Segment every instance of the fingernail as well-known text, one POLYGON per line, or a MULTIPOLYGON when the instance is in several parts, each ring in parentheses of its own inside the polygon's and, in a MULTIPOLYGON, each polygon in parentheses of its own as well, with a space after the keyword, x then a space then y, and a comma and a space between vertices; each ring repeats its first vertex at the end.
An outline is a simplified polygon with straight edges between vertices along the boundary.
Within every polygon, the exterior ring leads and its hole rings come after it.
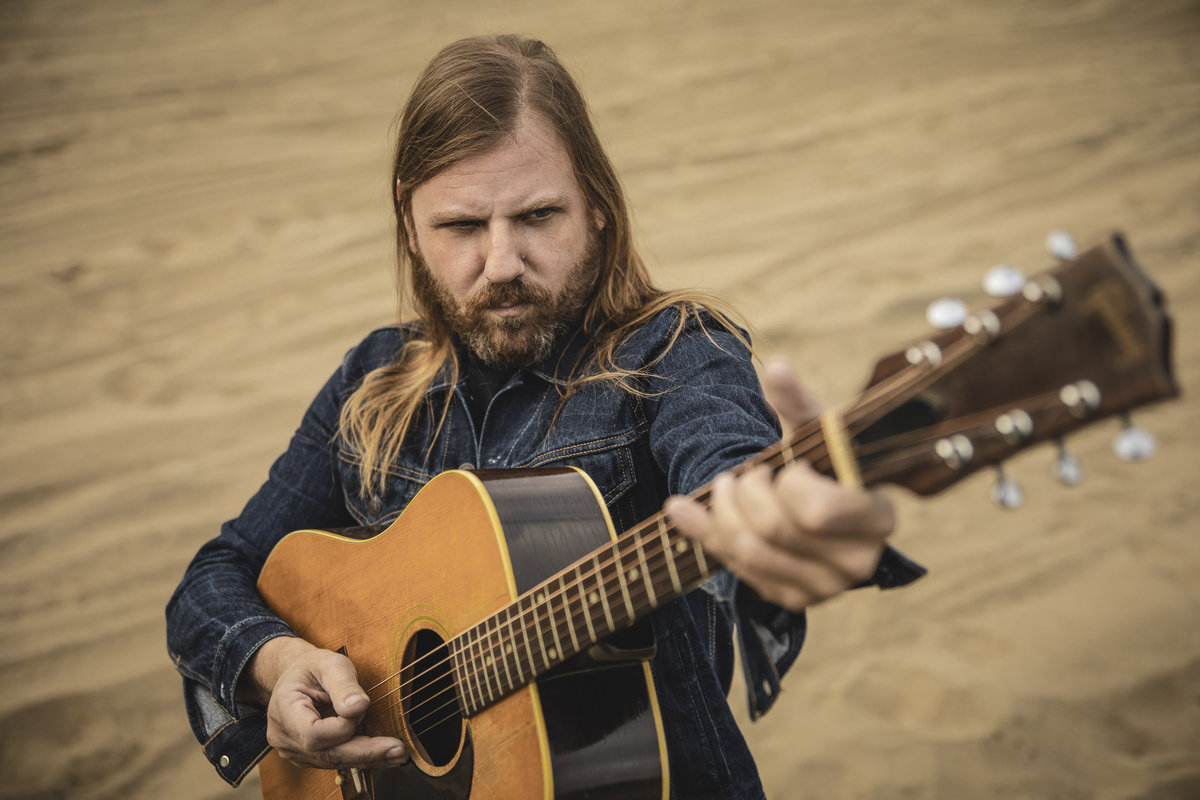
POLYGON ((347 703, 356 705, 363 703, 369 703, 369 698, 365 694, 356 694, 347 699, 347 703))
POLYGON ((402 764, 408 762, 408 756, 404 747, 395 747, 388 751, 386 755, 389 762, 396 764, 402 764))

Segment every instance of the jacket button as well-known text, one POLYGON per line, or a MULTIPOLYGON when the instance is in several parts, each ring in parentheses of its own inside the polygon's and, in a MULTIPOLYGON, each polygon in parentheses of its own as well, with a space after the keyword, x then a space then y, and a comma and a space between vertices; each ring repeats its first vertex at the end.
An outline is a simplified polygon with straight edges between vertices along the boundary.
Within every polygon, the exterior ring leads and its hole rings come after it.
POLYGON ((380 497, 374 494, 369 500, 367 508, 369 514, 373 516, 379 514, 382 508, 382 502, 380 497))
POLYGON ((460 465, 458 469, 463 470, 470 471, 475 469, 474 465, 469 462, 465 462, 460 465))
POLYGON ((219 766, 222 768, 227 768, 230 763, 230 758, 226 755, 222 755, 219 760, 219 766))

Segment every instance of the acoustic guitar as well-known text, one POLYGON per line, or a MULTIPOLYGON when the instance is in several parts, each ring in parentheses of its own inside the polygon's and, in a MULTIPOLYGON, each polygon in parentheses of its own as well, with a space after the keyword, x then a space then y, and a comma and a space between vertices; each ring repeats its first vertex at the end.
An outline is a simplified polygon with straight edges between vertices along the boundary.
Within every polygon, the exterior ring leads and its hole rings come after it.
MULTIPOLYGON (((264 566, 257 587, 269 606, 306 640, 348 654, 373 702, 361 726, 367 734, 399 736, 408 746, 412 762, 396 769, 331 771, 297 768, 269 752, 258 767, 266 800, 382 798, 665 798, 670 792, 666 753, 649 664, 654 644, 641 620, 652 610, 701 585, 721 564, 675 530, 662 512, 616 536, 599 492, 584 473, 567 470, 453 471, 434 477, 390 527, 364 540, 340 532, 298 531, 280 540, 264 566)), ((1137 268, 1123 237, 1115 233, 1100 244, 1036 277, 999 305, 878 361, 866 389, 844 408, 814 421, 744 464, 778 468, 799 459, 846 483, 865 486, 892 484, 929 496, 1040 441, 1058 440, 1075 429, 1178 394, 1171 366, 1171 325, 1160 290, 1137 268)), ((710 497, 706 487, 693 495, 703 503, 710 497)))

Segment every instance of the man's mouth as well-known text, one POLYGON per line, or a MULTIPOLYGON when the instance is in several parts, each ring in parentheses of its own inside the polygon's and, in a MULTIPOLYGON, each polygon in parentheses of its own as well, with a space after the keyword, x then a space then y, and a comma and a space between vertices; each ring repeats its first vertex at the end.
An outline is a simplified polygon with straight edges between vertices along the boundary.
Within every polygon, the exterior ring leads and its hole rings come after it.
POLYGON ((512 318, 520 316, 528 309, 528 305, 523 303, 518 304, 502 306, 494 306, 488 309, 492 313, 501 318, 512 318))

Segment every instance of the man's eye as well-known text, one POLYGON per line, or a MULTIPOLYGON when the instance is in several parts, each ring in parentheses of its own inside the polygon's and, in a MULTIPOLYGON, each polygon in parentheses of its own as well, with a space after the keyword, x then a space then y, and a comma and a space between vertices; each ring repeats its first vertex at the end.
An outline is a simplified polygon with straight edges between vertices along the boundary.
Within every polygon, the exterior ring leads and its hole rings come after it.
POLYGON ((450 220, 436 225, 440 229, 458 232, 466 232, 476 229, 480 223, 475 220, 450 220))
POLYGON ((544 207, 531 210, 525 214, 525 220, 534 222, 542 221, 550 218, 557 210, 555 207, 544 207))

